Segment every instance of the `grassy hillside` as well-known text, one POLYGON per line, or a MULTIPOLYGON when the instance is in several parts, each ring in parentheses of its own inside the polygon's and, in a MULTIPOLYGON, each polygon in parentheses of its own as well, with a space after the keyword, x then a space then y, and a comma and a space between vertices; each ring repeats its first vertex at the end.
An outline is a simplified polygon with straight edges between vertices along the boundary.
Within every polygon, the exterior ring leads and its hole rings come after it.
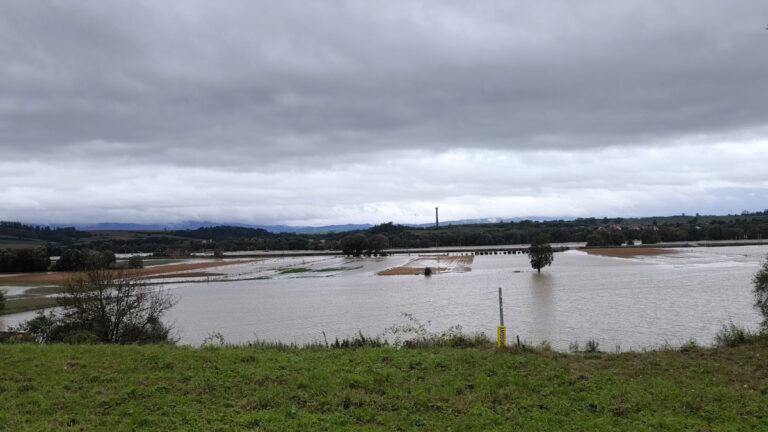
POLYGON ((768 430, 768 339, 761 338, 734 348, 615 354, 562 354, 543 350, 498 352, 491 347, 402 349, 384 348, 283 350, 274 348, 191 348, 167 346, 76 346, 0 345, 0 424, 7 430, 527 430, 725 431, 732 430, 768 430))

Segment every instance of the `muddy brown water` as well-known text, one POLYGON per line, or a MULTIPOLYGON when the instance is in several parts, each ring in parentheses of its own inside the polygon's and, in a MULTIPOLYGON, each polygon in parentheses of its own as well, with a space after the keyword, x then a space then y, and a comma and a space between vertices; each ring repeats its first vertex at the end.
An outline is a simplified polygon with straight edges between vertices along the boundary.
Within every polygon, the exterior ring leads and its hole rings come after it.
MULTIPOLYGON (((438 332, 456 324, 468 332, 481 331, 493 337, 499 321, 497 287, 503 287, 505 319, 510 340, 517 336, 531 343, 549 342, 555 349, 566 350, 571 342, 585 343, 589 338, 598 340, 602 350, 654 348, 665 344, 679 345, 693 338, 700 344, 710 344, 716 332, 729 321, 754 329, 761 319, 753 307, 751 278, 768 252, 768 246, 675 249, 674 254, 627 259, 590 255, 576 250, 555 254, 554 264, 538 274, 531 270, 525 255, 492 255, 475 257, 471 272, 418 276, 378 276, 377 272, 409 262, 413 256, 360 259, 336 257, 280 258, 216 268, 216 272, 226 271, 230 277, 252 280, 172 284, 166 285, 180 301, 167 315, 180 331, 181 343, 198 345, 212 332, 220 332, 228 342, 244 342, 261 339, 301 343, 324 340, 323 330, 329 341, 362 332, 367 335, 381 334, 390 326, 406 323, 401 313, 408 313, 438 332), (281 274, 279 269, 291 266, 323 271, 281 274), (254 277, 271 277, 257 281, 254 277)), ((32 312, 0 317, 0 329, 33 316, 32 312)))

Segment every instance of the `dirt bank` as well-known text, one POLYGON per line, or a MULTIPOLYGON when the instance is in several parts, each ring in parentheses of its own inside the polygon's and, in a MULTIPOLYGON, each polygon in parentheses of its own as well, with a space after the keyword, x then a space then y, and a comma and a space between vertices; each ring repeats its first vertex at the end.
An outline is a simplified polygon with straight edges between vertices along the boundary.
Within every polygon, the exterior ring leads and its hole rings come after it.
MULTIPOLYGON (((256 260, 226 260, 222 261, 218 261, 172 264, 155 266, 136 270, 137 275, 144 277, 163 275, 167 278, 169 274, 196 270, 200 270, 230 265, 239 264, 258 261, 256 260)), ((31 284, 29 283, 46 284, 62 284, 73 274, 70 272, 52 272, 48 273, 31 273, 14 275, 6 277, 0 276, 0 283, 8 284, 12 283, 31 284)), ((186 274, 183 276, 203 276, 206 272, 196 272, 192 274, 186 274)))
POLYGON ((379 272, 379 275, 385 276, 404 275, 418 275, 423 274, 426 267, 430 267, 433 274, 448 272, 459 272, 468 271, 475 257, 471 255, 454 256, 440 255, 433 255, 431 256, 422 256, 412 260, 402 266, 395 267, 379 272))
POLYGON ((588 254, 621 258, 632 258, 640 256, 654 256, 672 254, 678 253, 675 250, 666 248, 652 248, 630 247, 615 248, 587 248, 582 250, 588 254))

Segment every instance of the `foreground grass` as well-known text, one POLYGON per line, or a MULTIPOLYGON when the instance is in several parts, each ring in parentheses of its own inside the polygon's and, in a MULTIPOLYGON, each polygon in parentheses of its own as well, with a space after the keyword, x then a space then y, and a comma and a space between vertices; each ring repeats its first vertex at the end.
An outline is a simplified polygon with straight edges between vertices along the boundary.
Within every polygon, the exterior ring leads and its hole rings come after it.
POLYGON ((15 430, 351 430, 366 429, 389 430, 681 430, 768 430, 768 339, 761 337, 732 348, 613 354, 563 354, 543 350, 498 352, 491 347, 402 349, 369 347, 354 349, 198 348, 164 346, 142 346, 0 345, 0 429, 15 430))

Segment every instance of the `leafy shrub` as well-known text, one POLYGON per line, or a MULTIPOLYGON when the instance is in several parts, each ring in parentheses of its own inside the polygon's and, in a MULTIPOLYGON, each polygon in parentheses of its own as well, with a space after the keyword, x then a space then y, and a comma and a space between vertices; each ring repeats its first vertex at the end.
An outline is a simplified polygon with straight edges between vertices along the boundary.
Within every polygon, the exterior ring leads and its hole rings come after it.
POLYGON ((172 342, 171 327, 162 323, 160 317, 175 304, 175 299, 166 291, 153 289, 142 280, 130 273, 118 270, 92 270, 70 278, 63 288, 59 303, 60 308, 56 312, 40 313, 33 319, 22 323, 17 330, 27 333, 41 343, 60 342, 80 343, 87 342, 120 343, 151 343, 172 342))
POLYGON ((735 325, 732 321, 727 325, 723 325, 721 329, 715 336, 715 345, 718 347, 734 347, 744 343, 753 335, 749 331, 742 327, 735 325))
POLYGON ((766 331, 768 331, 768 258, 766 258, 758 272, 754 275, 753 279, 755 302, 755 307, 759 310, 763 317, 762 327, 766 331))
POLYGON ((133 269, 139 269, 144 267, 143 260, 143 258, 139 255, 132 255, 128 260, 128 268, 133 269))
POLYGON ((595 353, 599 352, 599 343, 600 342, 595 339, 589 339, 586 344, 585 347, 584 352, 589 353, 595 353))

